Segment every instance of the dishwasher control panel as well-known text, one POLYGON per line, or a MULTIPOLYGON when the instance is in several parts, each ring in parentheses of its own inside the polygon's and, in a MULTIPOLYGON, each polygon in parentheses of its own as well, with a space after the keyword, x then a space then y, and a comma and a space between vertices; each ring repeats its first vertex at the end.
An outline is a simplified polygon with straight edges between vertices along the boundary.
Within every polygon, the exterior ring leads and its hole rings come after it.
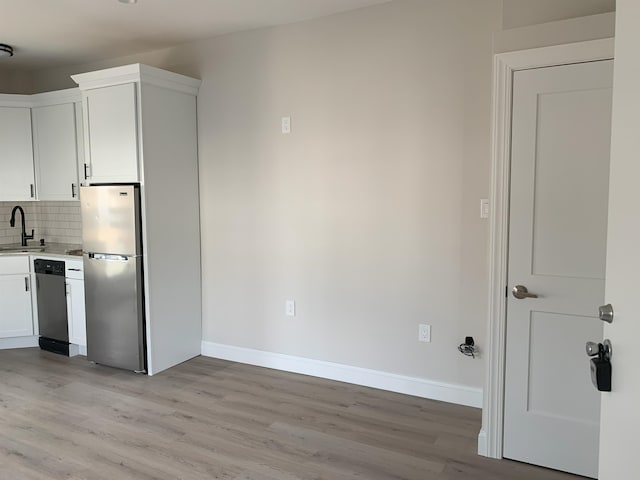
POLYGON ((65 276, 65 261, 60 261, 41 259, 35 259, 34 262, 34 269, 36 274, 43 274, 52 275, 65 276))

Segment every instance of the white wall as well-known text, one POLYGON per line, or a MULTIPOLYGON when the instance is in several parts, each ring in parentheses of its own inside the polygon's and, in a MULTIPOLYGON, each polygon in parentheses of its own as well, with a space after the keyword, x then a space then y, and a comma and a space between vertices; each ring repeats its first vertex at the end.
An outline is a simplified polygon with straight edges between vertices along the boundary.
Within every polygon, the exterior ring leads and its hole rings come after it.
POLYGON ((225 36, 157 52, 83 66, 38 72, 33 79, 37 91, 69 87, 68 74, 138 61, 203 78, 198 104, 204 291, 204 340, 310 358, 481 388, 483 380, 483 361, 463 357, 455 347, 471 334, 482 348, 485 336, 487 264, 487 222, 479 218, 479 199, 489 195, 489 122, 492 32, 500 28, 501 0, 402 1, 303 23, 225 36), (432 344, 419 344, 416 333, 420 322, 432 324, 432 344), (288 298, 296 299, 297 318, 284 317, 284 301, 288 298), (292 135, 279 133, 281 116, 292 115, 292 135))
POLYGON ((605 324, 605 336, 611 339, 613 346, 612 369, 612 392, 602 395, 601 435, 600 442, 600 480, 609 480, 639 478, 640 460, 638 454, 638 432, 640 428, 640 386, 637 349, 640 332, 640 298, 638 294, 638 272, 640 268, 640 223, 638 214, 640 166, 638 155, 640 147, 638 107, 640 103, 640 60, 637 53, 637 47, 640 42, 640 4, 635 0, 619 0, 617 14, 617 30, 615 56, 609 210, 606 298, 614 306, 615 318, 611 325, 605 324))
POLYGON ((584 16, 592 15, 615 11, 616 0, 503 0, 503 19, 502 23, 503 29, 508 29, 584 16))
MULTIPOLYGON (((303 23, 230 35, 154 52, 95 63, 36 72, 33 77, 34 92, 73 86, 68 75, 138 61, 203 79, 198 105, 203 261, 203 333, 206 341, 298 356, 475 387, 483 384, 483 361, 464 357, 455 350, 466 334, 474 336, 481 349, 485 342, 487 275, 487 222, 479 218, 479 199, 488 197, 492 33, 501 28, 502 0, 403 0, 303 23), (423 322, 433 325, 432 344, 417 343, 417 324, 423 322), (280 116, 292 115, 293 134, 280 135, 280 116), (297 318, 284 317, 284 300, 297 300, 297 318)), ((556 16, 545 2, 543 19, 512 0, 505 0, 504 13, 511 16, 508 25, 590 13, 573 1, 571 13, 561 7, 556 16), (512 15, 523 8, 519 21, 512 15)))

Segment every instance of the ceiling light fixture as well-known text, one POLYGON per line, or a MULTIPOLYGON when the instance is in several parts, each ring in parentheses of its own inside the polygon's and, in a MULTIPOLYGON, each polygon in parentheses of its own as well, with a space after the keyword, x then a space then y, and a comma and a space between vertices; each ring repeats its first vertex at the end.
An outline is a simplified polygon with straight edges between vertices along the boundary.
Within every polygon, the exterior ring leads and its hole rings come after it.
POLYGON ((117 0, 121 3, 126 4, 133 4, 137 3, 138 0, 117 0))
POLYGON ((0 57, 10 57, 14 55, 14 52, 12 47, 8 45, 0 43, 0 57))

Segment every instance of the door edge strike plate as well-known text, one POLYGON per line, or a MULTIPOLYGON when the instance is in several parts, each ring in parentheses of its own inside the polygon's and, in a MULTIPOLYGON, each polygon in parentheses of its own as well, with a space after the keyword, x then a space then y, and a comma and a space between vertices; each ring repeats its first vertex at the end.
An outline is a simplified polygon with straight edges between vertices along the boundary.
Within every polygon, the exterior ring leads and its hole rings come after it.
POLYGON ((611 342, 608 338, 603 341, 603 345, 605 354, 605 359, 609 361, 610 361, 613 354, 613 350, 611 342))
POLYGON ((600 320, 601 320, 608 323, 612 323, 614 318, 614 313, 613 308, 611 304, 605 304, 607 305, 600 306, 599 309, 599 316, 600 320))

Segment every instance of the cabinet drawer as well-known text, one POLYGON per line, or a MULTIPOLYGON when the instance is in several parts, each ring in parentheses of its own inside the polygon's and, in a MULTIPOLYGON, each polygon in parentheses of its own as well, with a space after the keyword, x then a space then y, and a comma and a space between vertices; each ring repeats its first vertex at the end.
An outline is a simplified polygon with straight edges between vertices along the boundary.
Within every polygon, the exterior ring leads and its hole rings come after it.
POLYGON ((84 274, 83 261, 81 260, 65 260, 65 274, 66 278, 77 279, 83 280, 84 274))
POLYGON ((0 256, 0 275, 19 274, 27 274, 30 272, 29 263, 29 256, 25 255, 21 256, 0 256))

